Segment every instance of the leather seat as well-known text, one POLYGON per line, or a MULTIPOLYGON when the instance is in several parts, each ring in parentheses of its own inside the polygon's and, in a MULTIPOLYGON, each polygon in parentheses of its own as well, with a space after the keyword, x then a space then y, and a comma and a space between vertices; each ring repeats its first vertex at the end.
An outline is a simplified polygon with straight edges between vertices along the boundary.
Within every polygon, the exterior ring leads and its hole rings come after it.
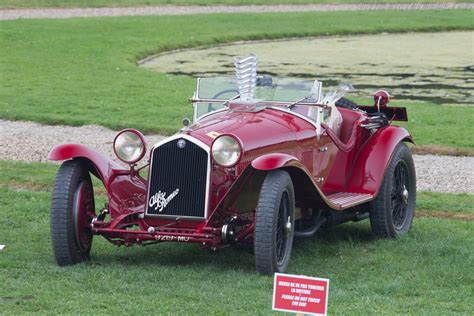
POLYGON ((343 118, 339 138, 342 143, 347 144, 352 137, 353 133, 357 132, 356 131, 356 127, 358 123, 362 118, 362 114, 360 112, 352 110, 342 108, 338 108, 338 109, 341 114, 343 118))
MULTIPOLYGON (((341 126, 338 137, 335 132, 329 129, 328 130, 328 134, 339 148, 344 151, 348 151, 351 150, 354 144, 357 130, 357 126, 363 119, 363 115, 359 111, 351 110, 343 108, 337 108, 342 117, 342 122, 341 126)), ((299 105, 301 106, 297 106, 292 110, 307 117, 312 118, 308 114, 310 106, 303 106, 299 105)), ((324 123, 322 125, 328 128, 324 123)))
POLYGON ((346 109, 339 109, 343 119, 340 132, 339 138, 334 131, 333 131, 324 124, 321 124, 326 128, 326 132, 328 135, 339 149, 344 152, 348 152, 352 150, 355 145, 357 136, 357 126, 365 119, 360 112, 346 109))

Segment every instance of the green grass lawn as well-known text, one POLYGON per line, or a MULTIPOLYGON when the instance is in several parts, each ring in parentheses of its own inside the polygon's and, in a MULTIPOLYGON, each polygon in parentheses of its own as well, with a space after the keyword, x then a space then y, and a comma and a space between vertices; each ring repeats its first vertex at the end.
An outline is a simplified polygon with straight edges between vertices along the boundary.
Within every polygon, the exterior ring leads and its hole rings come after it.
MULTIPOLYGON (((7 246, 0 254, 0 309, 3 314, 33 313, 132 314, 268 314, 271 308, 272 278, 256 274, 251 249, 226 248, 216 253, 200 250, 196 245, 174 244, 162 244, 146 247, 118 248, 109 244, 101 237, 95 238, 90 262, 62 269, 54 263, 50 244, 49 225, 50 192, 0 187, 1 202, 0 207, 0 243, 7 246)), ((430 218, 415 218, 412 231, 408 236, 394 240, 373 240, 368 222, 344 224, 319 233, 312 239, 296 240, 289 269, 291 273, 330 278, 329 314, 438 314, 455 313, 468 314, 474 307, 471 294, 474 266, 472 247, 474 241, 473 222, 430 218)), ((56 167, 43 164, 24 165, 1 162, 1 170, 15 169, 25 174, 33 170, 33 182, 50 180, 56 167)), ((2 173, 1 183, 11 177, 2 173)), ((449 204, 458 197, 444 198, 449 204)), ((460 198, 472 201, 472 196, 460 198)), ((439 207, 424 203, 424 207, 439 207)))
POLYGON ((417 144, 440 144, 454 147, 458 147, 474 148, 474 139, 470 136, 474 131, 472 124, 472 119, 474 116, 474 106, 447 106, 425 103, 406 104, 402 101, 390 103, 394 105, 407 106, 407 109, 409 118, 408 122, 401 122, 400 125, 406 127, 413 135, 417 144))
MULTIPOLYGON (((52 20, 33 20, 1 21, 0 44, 2 51, 0 66, 0 117, 18 120, 30 120, 50 124, 82 125, 92 123, 118 129, 129 126, 138 128, 146 132, 173 133, 184 116, 190 116, 191 107, 185 100, 192 95, 195 83, 193 78, 182 76, 172 76, 141 69, 136 66, 137 60, 150 54, 177 48, 207 45, 239 40, 299 36, 388 32, 460 30, 474 29, 473 11, 465 11, 369 12, 346 12, 243 15, 229 14, 176 17, 131 17, 52 20), (227 30, 222 33, 215 33, 216 29, 227 30)), ((434 142, 454 146, 472 146, 472 141, 461 131, 466 124, 458 121, 459 116, 468 117, 472 110, 467 108, 447 114, 441 107, 434 107, 433 112, 446 114, 446 121, 458 123, 460 127, 453 137, 442 137, 432 134, 431 126, 417 137, 416 127, 423 129, 423 122, 440 126, 435 116, 427 115, 425 110, 412 125, 417 141, 423 143, 434 142)), ((432 109, 429 104, 423 109, 432 109)))
POLYGON ((441 3, 451 2, 468 3, 473 2, 473 0, 71 0, 67 1, 61 0, 25 0, 21 1, 15 0, 0 0, 0 8, 18 8, 41 7, 105 7, 128 6, 164 5, 219 5, 238 5, 261 4, 322 4, 335 3, 339 4, 352 3, 441 3))

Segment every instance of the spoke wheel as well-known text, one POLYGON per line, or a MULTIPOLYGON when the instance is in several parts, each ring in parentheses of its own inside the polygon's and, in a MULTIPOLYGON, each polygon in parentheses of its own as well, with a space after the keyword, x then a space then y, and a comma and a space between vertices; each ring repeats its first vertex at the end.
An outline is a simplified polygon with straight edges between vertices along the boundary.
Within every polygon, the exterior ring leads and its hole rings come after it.
POLYGON ((395 229, 400 230, 403 226, 407 218, 408 210, 408 203, 409 191, 407 190, 408 182, 408 171, 405 161, 400 160, 396 166, 393 178, 392 190, 391 194, 392 214, 392 221, 395 229))
POLYGON ((53 252, 58 265, 62 266, 75 264, 89 259, 93 236, 90 226, 91 221, 95 216, 95 209, 93 188, 87 166, 82 160, 70 160, 63 163, 59 169, 56 178, 52 196, 51 209, 51 232, 53 252))
POLYGON ((294 190, 291 178, 287 172, 278 170, 269 173, 265 179, 262 186, 256 211, 254 245, 254 249, 257 271, 263 274, 272 274, 276 272, 286 272, 290 259, 292 247, 294 231, 294 211, 295 205, 294 190))
POLYGON ((285 259, 287 247, 289 227, 289 225, 291 229, 290 205, 290 201, 289 196, 287 191, 284 191, 281 198, 278 216, 276 241, 277 253, 277 263, 281 264, 285 259))
POLYGON ((414 216, 416 200, 416 179, 414 163, 410 150, 406 144, 400 143, 395 150, 387 168, 384 180, 377 196, 371 203, 370 220, 373 233, 379 237, 394 237, 401 234, 406 234, 410 230, 414 216))

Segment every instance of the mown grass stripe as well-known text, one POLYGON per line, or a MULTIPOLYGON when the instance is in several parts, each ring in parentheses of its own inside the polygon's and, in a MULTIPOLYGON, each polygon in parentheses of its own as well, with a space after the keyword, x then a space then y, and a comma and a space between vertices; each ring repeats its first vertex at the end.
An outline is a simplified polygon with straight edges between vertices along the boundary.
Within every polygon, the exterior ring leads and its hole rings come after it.
MULTIPOLYGON (((224 5, 240 5, 263 4, 267 5, 272 4, 355 4, 363 3, 372 4, 374 1, 360 0, 71 0, 67 1, 61 0, 24 0, 20 1, 14 0, 0 0, 0 7, 13 8, 23 8, 42 7, 46 8, 79 7, 108 7, 131 6, 166 5, 172 4, 179 5, 211 5, 215 4, 224 5)), ((444 0, 425 0, 421 1, 417 0, 377 0, 377 3, 442 3, 447 2, 444 0)), ((472 3, 474 0, 450 0, 451 3, 472 3)))

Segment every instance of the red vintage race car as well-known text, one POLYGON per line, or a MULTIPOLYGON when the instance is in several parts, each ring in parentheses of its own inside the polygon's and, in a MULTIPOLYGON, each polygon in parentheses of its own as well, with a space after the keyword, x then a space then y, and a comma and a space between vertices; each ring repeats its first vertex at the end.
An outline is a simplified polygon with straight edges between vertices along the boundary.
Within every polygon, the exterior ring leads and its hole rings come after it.
POLYGON ((384 91, 375 92, 374 106, 360 106, 342 97, 352 88, 342 84, 336 92, 322 93, 322 82, 285 78, 280 79, 256 75, 256 56, 235 60, 236 76, 198 79, 197 90, 191 99, 194 111, 192 123, 186 119, 178 133, 152 146, 150 156, 140 164, 147 151, 144 137, 135 129, 126 129, 118 133, 113 144, 116 156, 128 166, 123 167, 93 149, 77 144, 63 144, 55 147, 49 154, 50 160, 64 160, 58 172, 52 195, 51 228, 54 255, 59 265, 70 265, 89 259, 93 235, 101 235, 115 245, 143 245, 160 242, 196 243, 213 250, 229 245, 246 243, 253 245, 257 272, 265 274, 287 271, 294 237, 312 237, 319 229, 348 221, 357 221, 369 218, 374 235, 378 237, 392 237, 409 232, 413 221, 416 195, 416 182, 414 164, 407 142, 414 142, 405 128, 391 125, 392 121, 407 120, 406 108, 387 106, 389 95, 384 91), (107 192, 107 202, 101 209, 95 206, 91 174, 101 180, 107 192))

